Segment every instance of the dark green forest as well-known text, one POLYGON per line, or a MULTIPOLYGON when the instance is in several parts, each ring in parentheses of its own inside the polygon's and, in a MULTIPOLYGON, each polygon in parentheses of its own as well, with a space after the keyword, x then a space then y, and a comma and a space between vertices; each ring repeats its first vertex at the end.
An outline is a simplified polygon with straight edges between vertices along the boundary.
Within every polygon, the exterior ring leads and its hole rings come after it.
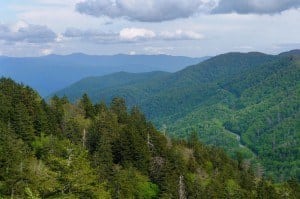
MULTIPOLYGON (((45 198, 156 198, 288 198, 299 198, 299 184, 296 178, 290 178, 287 182, 275 183, 269 179, 262 176, 260 171, 254 169, 249 161, 243 158, 242 153, 235 153, 232 160, 222 149, 202 144, 198 138, 198 133, 191 131, 185 140, 171 138, 158 131, 151 122, 147 121, 144 115, 137 107, 127 108, 123 98, 114 98, 108 107, 103 101, 93 104, 85 93, 77 103, 70 103, 66 97, 60 98, 54 95, 47 104, 32 88, 16 83, 11 79, 1 78, 0 84, 0 198, 26 198, 30 199, 45 198)), ((237 129, 234 119, 232 124, 228 124, 228 128, 237 129)), ((287 120, 284 124, 289 125, 287 120)))
POLYGON ((275 56, 256 52, 248 53, 230 53, 219 55, 196 65, 191 66, 175 73, 156 72, 145 74, 118 73, 101 77, 86 78, 56 93, 59 97, 67 96, 72 102, 76 102, 86 92, 94 103, 104 100, 108 105, 112 99, 117 96, 124 98, 130 108, 138 105, 147 118, 159 129, 166 132, 170 137, 187 139, 190 132, 196 132, 203 143, 223 148, 229 156, 234 157, 237 152, 253 164, 257 170, 278 182, 282 182, 294 177, 300 180, 300 97, 300 50, 283 53, 275 56))

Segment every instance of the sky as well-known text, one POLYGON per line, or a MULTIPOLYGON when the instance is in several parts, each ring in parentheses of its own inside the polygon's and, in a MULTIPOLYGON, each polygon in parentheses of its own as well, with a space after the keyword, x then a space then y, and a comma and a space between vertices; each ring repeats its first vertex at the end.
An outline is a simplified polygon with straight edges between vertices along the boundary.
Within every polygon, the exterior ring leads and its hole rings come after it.
POLYGON ((117 54, 162 54, 179 55, 195 57, 210 56, 228 52, 243 52, 258 51, 270 54, 276 54, 281 52, 300 48, 300 0, 25 0, 0 0, 0 55, 11 56, 41 56, 51 54, 62 54, 81 53, 98 55, 117 54))

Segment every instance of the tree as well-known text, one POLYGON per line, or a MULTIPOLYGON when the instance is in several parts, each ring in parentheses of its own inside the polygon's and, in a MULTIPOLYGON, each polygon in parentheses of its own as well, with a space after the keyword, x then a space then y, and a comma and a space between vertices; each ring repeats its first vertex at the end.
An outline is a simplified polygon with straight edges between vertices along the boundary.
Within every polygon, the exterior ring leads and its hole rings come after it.
POLYGON ((123 98, 114 98, 111 103, 110 107, 111 111, 117 115, 118 117, 119 124, 120 123, 125 123, 127 119, 127 109, 125 101, 123 98))
POLYGON ((159 190, 158 186, 157 185, 150 182, 150 180, 135 169, 131 167, 130 167, 126 169, 123 169, 117 172, 114 181, 114 193, 115 193, 114 197, 119 198, 144 198, 146 199, 157 198, 159 190))
POLYGON ((80 101, 80 104, 83 108, 85 112, 85 117, 88 118, 94 118, 95 116, 95 109, 90 99, 86 93, 84 94, 83 95, 80 101))
POLYGON ((66 140, 62 140, 60 141, 56 140, 55 144, 51 150, 53 152, 48 155, 46 161, 52 171, 58 173, 58 178, 60 185, 59 189, 62 194, 67 195, 75 195, 76 197, 87 198, 95 198, 100 197, 102 193, 108 194, 108 191, 102 186, 98 182, 97 177, 88 160, 88 152, 82 148, 73 144, 66 140))
POLYGON ((29 142, 33 141, 34 137, 34 131, 32 118, 30 117, 26 108, 22 103, 15 103, 11 113, 11 126, 18 137, 22 138, 25 141, 29 142))

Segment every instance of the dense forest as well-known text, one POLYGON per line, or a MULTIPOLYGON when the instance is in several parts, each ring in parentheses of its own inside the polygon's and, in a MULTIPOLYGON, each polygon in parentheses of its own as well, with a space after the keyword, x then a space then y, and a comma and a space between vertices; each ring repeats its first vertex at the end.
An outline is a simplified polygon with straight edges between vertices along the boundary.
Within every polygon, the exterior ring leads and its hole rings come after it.
POLYGON ((77 103, 71 104, 67 98, 52 97, 47 104, 33 89, 16 83, 10 79, 2 78, 0 84, 0 198, 27 198, 31 199, 46 198, 171 198, 300 198, 298 179, 292 178, 285 182, 276 184, 262 176, 260 171, 254 170, 249 162, 236 152, 235 159, 231 159, 221 149, 211 146, 206 146, 199 141, 197 133, 191 132, 186 140, 172 139, 156 130, 154 126, 149 122, 136 106, 128 110, 122 98, 114 98, 108 107, 104 102, 93 104, 87 95, 83 95, 77 103))
POLYGON ((230 53, 219 55, 196 65, 191 66, 175 73, 154 72, 146 74, 117 73, 101 77, 86 78, 56 93, 60 97, 66 95, 72 102, 76 102, 86 91, 94 103, 103 100, 108 104, 115 96, 122 96, 130 107, 138 105, 149 120, 153 122, 156 127, 162 131, 166 131, 171 137, 187 138, 190 132, 196 132, 201 140, 206 144, 222 147, 233 158, 238 151, 245 158, 255 164, 257 169, 261 171, 278 182, 287 180, 294 176, 300 181, 300 147, 300 119, 300 51, 295 50, 274 56, 256 52, 248 53, 230 53))

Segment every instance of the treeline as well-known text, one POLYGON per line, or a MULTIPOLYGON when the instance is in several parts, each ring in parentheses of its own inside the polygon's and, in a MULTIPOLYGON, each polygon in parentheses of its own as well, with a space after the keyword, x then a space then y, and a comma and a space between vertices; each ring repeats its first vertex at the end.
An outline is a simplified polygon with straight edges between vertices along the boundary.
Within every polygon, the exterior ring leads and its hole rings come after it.
POLYGON ((242 158, 240 154, 236 154, 236 160, 229 158, 221 149, 204 145, 198 141, 197 134, 192 132, 187 140, 173 140, 157 131, 151 123, 146 120, 144 116, 136 106, 128 110, 123 99, 114 97, 109 107, 104 103, 92 104, 88 96, 84 95, 78 103, 74 104, 69 103, 68 99, 55 96, 47 103, 32 89, 16 83, 9 79, 1 78, 0 84, 0 198, 122 198, 268 198, 299 198, 299 184, 295 178, 284 183, 274 184, 269 180, 255 176, 250 164, 242 158))

